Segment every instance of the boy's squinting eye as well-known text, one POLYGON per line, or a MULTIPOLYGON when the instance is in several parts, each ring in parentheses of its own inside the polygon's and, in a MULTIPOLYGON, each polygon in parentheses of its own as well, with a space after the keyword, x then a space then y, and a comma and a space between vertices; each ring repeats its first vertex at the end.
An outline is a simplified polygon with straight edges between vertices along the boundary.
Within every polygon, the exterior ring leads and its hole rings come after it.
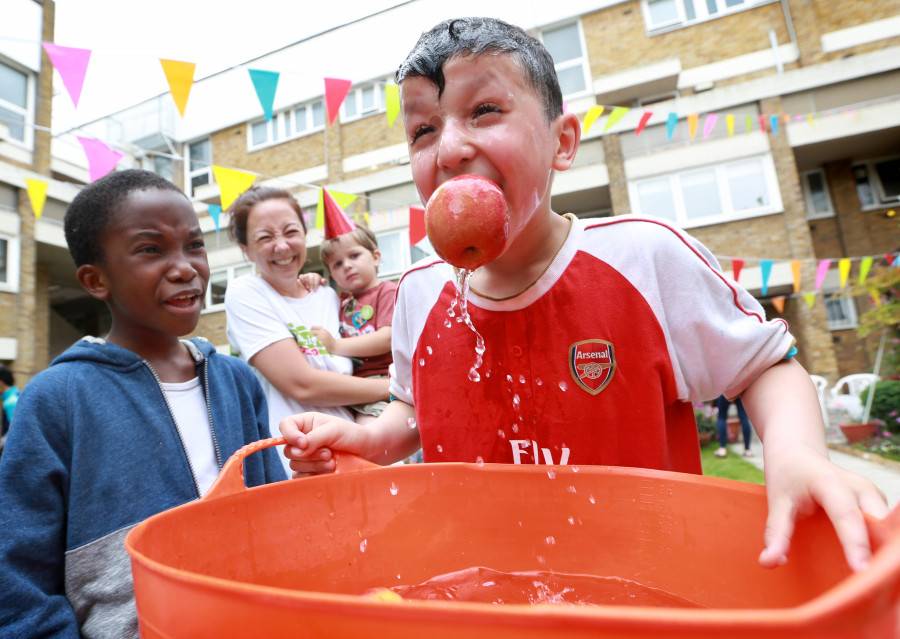
POLYGON ((498 113, 501 111, 500 107, 495 104, 491 103, 482 103, 475 108, 473 115, 476 117, 491 113, 498 113))
POLYGON ((195 239, 197 240, 193 240, 190 244, 190 248, 193 249, 204 249, 205 247, 205 241, 202 239, 195 239))
POLYGON ((419 125, 414 131, 412 135, 412 143, 415 143, 421 136, 433 131, 433 127, 429 125, 419 125))

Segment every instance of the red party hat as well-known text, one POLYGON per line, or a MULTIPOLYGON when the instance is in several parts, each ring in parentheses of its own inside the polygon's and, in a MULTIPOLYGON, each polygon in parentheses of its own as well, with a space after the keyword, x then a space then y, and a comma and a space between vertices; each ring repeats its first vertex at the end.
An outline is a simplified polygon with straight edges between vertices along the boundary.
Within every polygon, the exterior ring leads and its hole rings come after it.
POLYGON ((325 239, 334 239, 346 233, 353 231, 355 227, 354 223, 350 220, 346 214, 334 200, 326 189, 322 189, 324 217, 324 225, 325 239))

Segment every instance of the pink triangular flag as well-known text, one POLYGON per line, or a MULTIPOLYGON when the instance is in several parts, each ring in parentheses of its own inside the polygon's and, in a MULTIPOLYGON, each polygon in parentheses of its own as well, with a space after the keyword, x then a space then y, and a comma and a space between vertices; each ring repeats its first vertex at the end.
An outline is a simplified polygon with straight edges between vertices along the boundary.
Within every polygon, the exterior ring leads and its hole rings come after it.
POLYGON ((324 78, 325 88, 325 96, 327 116, 329 124, 333 124, 340 107, 347 95, 352 85, 350 80, 331 78, 324 78))
POLYGON ((419 207, 409 207, 409 240, 410 246, 413 246, 426 237, 425 216, 425 212, 423 208, 419 207))
POLYGON ((642 133, 646 126, 653 113, 652 111, 645 111, 642 115, 638 125, 635 131, 635 135, 638 136, 642 133))
POLYGON ((823 259, 818 262, 815 283, 815 290, 817 291, 821 289, 832 261, 831 259, 823 259))
POLYGON ((704 123, 703 138, 706 139, 710 136, 717 122, 719 116, 715 113, 711 113, 707 115, 704 123))
POLYGON ((43 46, 52 64, 59 74, 75 106, 77 107, 80 97, 87 68, 92 50, 60 46, 50 42, 44 42, 43 46))
POLYGON ((736 283, 738 282, 743 267, 746 262, 742 259, 733 259, 732 262, 733 277, 736 283))
POLYGON ((334 239, 343 234, 353 231, 355 227, 354 223, 350 220, 346 214, 335 201, 326 189, 322 189, 324 213, 324 233, 325 239, 334 239))
POLYGON ((84 150, 87 157, 90 181, 93 182, 103 177, 112 171, 124 154, 118 151, 113 150, 103 142, 96 139, 77 136, 77 138, 84 150))

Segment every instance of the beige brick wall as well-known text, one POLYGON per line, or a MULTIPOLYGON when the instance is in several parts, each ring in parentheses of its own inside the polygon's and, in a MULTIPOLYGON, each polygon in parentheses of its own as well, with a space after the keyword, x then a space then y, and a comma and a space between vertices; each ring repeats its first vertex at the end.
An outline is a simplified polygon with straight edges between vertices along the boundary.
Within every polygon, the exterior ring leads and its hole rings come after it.
POLYGON ((842 234, 844 252, 823 254, 823 258, 840 255, 856 256, 883 253, 896 250, 900 242, 900 215, 890 218, 885 215, 887 208, 865 211, 861 209, 852 172, 852 162, 848 159, 826 164, 824 167, 831 197, 836 216, 833 221, 835 228, 835 235, 842 234))
POLYGON ((275 177, 298 171, 303 169, 325 164, 324 132, 315 133, 251 152, 247 151, 247 124, 240 124, 217 132, 211 135, 212 159, 214 164, 260 173, 266 177, 275 177))
POLYGON ((834 0, 808 0, 798 3, 798 0, 793 0, 791 4, 792 8, 797 4, 805 4, 810 6, 822 33, 843 29, 874 21, 900 15, 900 4, 895 0, 845 0, 836 4, 834 0))
POLYGON ((593 78, 675 57, 680 58, 683 69, 720 61, 723 57, 733 57, 770 47, 768 32, 773 28, 782 44, 789 40, 780 4, 767 5, 650 37, 646 34, 646 25, 639 0, 633 1, 583 16, 582 23, 593 78))
MULTIPOLYGON (((712 226, 689 229, 688 232, 699 240, 716 255, 722 255, 756 257, 766 257, 787 259, 791 257, 791 248, 786 236, 784 215, 771 215, 726 223, 712 226)), ((730 264, 726 263, 722 268, 730 269, 730 264)))
POLYGON ((402 123, 402 118, 398 117, 393 127, 388 127, 385 113, 378 113, 367 117, 341 125, 343 138, 342 143, 343 156, 346 157, 397 144, 406 143, 406 139, 402 123))
POLYGON ((220 345, 228 343, 226 332, 226 316, 224 310, 220 311, 202 314, 195 330, 191 335, 204 337, 215 345, 220 345))
POLYGON ((0 337, 16 338, 16 319, 17 298, 16 294, 10 293, 0 292, 0 337))

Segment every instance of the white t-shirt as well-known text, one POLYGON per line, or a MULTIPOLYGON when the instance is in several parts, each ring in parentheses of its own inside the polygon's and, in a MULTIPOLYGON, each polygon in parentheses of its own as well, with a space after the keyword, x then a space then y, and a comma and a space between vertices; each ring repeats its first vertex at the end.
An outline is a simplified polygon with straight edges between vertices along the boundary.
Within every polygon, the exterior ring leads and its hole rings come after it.
POLYGON ((176 383, 161 382, 161 386, 173 413, 174 418, 196 480, 200 495, 204 495, 218 476, 219 469, 216 460, 205 399, 199 378, 196 377, 186 382, 176 383))
MULTIPOLYGON (((225 298, 228 337, 232 348, 239 351, 241 358, 248 362, 256 354, 271 344, 286 339, 295 340, 311 367, 352 376, 353 366, 349 358, 329 354, 321 343, 308 329, 313 326, 325 327, 333 336, 339 336, 339 299, 330 287, 321 287, 302 298, 288 298, 279 294, 259 276, 250 274, 238 278, 229 284, 225 298)), ((268 405, 270 430, 274 438, 280 436, 278 425, 281 419, 291 414, 312 411, 334 415, 352 421, 352 415, 346 408, 303 405, 292 398, 284 396, 257 371, 258 376, 265 391, 268 405)), ((290 477, 287 459, 281 457, 290 477)))

